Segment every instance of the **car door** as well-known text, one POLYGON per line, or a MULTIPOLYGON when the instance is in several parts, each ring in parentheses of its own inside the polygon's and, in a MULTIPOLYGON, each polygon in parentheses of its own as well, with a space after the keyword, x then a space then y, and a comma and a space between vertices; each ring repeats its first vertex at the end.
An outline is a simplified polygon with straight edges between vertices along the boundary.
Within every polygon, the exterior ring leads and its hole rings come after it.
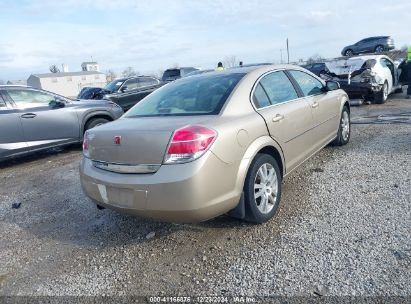
POLYGON ((369 45, 370 39, 365 39, 361 40, 356 46, 358 54, 359 53, 361 53, 369 51, 369 45))
POLYGON ((396 81, 394 64, 389 60, 386 58, 381 58, 380 60, 380 64, 382 67, 381 71, 382 75, 387 82, 388 84, 388 92, 390 93, 395 85, 396 85, 396 81))
POLYGON ((287 171, 292 170, 307 158, 312 151, 311 147, 312 143, 310 131, 313 127, 313 120, 310 105, 305 98, 300 98, 294 85, 284 71, 275 71, 264 76, 260 79, 255 87, 253 94, 253 101, 258 112, 265 120, 271 137, 279 143, 282 148, 284 153, 287 171))
POLYGON ((126 81, 123 84, 120 88, 118 94, 116 103, 118 103, 124 110, 125 111, 129 109, 133 106, 134 106, 137 101, 135 101, 139 98, 137 97, 139 88, 138 87, 138 79, 136 78, 131 78, 126 81))
POLYGON ((2 95, 0 90, 0 160, 5 157, 9 156, 23 152, 27 150, 27 144, 24 137, 23 128, 20 119, 18 111, 7 104, 2 95))
POLYGON ((60 98, 56 95, 43 91, 24 88, 18 88, 16 89, 9 89, 5 91, 10 99, 12 100, 19 116, 22 125, 25 138, 28 148, 32 149, 64 143, 80 141, 80 126, 77 114, 73 109, 74 105, 67 100, 60 98))
POLYGON ((316 77, 302 71, 296 70, 289 70, 288 72, 295 81, 304 97, 310 105, 314 121, 314 126, 312 139, 313 141, 313 145, 317 150, 323 146, 336 136, 339 120, 340 102, 337 91, 326 91, 324 83, 316 77))

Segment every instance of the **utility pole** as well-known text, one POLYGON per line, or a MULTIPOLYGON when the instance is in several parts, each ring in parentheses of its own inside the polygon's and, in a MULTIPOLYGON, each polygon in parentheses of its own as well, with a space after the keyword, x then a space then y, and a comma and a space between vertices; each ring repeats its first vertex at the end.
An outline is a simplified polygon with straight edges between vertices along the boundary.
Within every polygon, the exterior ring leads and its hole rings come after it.
POLYGON ((289 58, 290 60, 289 55, 289 45, 288 38, 286 39, 287 53, 287 59, 288 65, 290 63, 289 58))
POLYGON ((280 49, 280 53, 281 59, 280 63, 282 64, 283 62, 282 51, 284 50, 280 49))

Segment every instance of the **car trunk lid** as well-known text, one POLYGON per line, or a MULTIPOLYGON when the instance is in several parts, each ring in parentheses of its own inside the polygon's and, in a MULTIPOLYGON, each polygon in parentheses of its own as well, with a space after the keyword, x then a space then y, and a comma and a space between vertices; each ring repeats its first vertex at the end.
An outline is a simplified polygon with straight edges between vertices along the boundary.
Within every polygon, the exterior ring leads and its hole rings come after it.
MULTIPOLYGON (((177 129, 190 124, 202 124, 212 119, 210 116, 204 117, 199 116, 181 117, 141 117, 123 118, 111 123, 100 126, 89 130, 88 135, 89 155, 92 160, 105 166, 108 163, 112 164, 135 165, 158 165, 162 164, 166 150, 173 132, 177 129)), ((125 173, 132 173, 131 171, 125 173)))

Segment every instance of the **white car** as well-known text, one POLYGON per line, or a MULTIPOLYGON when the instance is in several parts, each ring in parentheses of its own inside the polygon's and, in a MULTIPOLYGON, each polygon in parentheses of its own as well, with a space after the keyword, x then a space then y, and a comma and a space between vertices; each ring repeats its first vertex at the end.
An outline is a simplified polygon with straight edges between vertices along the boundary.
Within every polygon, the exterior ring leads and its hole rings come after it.
POLYGON ((327 72, 321 75, 323 79, 338 81, 342 89, 346 91, 350 98, 361 98, 367 100, 374 101, 374 103, 384 103, 387 99, 389 94, 402 90, 401 72, 401 68, 398 68, 390 58, 384 55, 365 55, 363 56, 356 56, 349 58, 340 58, 326 62, 327 72))

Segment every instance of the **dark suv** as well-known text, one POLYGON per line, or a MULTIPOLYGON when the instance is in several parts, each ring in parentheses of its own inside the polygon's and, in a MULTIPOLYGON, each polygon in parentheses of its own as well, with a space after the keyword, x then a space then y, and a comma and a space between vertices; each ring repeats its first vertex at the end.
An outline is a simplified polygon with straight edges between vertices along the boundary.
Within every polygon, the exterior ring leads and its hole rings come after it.
POLYGON ((89 87, 83 88, 77 97, 79 99, 104 99, 113 101, 122 107, 125 112, 146 96, 164 84, 159 79, 148 76, 137 76, 135 77, 130 77, 113 80, 113 81, 109 83, 103 88, 89 87))
POLYGON ((183 67, 179 68, 174 68, 165 70, 162 77, 162 81, 164 82, 168 82, 173 81, 177 79, 181 78, 192 72, 196 71, 199 69, 192 67, 183 67))
POLYGON ((395 48, 393 39, 389 36, 379 36, 373 37, 366 38, 352 45, 347 46, 342 50, 341 54, 344 56, 351 56, 363 53, 381 53, 385 51, 391 50, 395 48))

